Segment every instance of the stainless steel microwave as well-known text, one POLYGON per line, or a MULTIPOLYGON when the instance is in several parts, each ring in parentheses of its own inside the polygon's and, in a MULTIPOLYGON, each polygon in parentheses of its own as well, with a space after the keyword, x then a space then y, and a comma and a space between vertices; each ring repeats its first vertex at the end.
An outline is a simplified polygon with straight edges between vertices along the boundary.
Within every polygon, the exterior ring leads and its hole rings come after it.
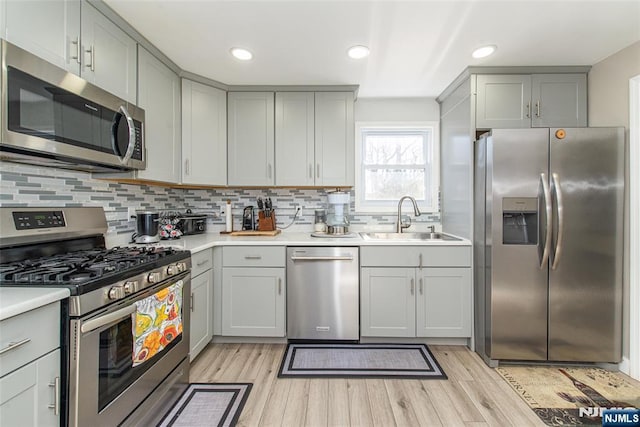
POLYGON ((1 46, 2 68, 0 95, 1 101, 0 118, 1 124, 0 159, 9 161, 97 172, 105 171, 145 169, 144 110, 119 98, 75 75, 57 67, 18 47, 2 40, 1 46))

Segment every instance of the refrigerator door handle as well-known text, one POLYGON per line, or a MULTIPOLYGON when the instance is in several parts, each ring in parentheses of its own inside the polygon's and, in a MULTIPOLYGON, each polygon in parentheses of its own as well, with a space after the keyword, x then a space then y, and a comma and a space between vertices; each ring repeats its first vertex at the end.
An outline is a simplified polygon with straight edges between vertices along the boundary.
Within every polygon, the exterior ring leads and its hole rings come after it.
POLYGON ((563 237, 564 222, 563 205, 563 200, 559 177, 557 173, 552 173, 553 186, 557 204, 558 220, 558 225, 556 247, 554 252, 554 256, 552 264, 552 268, 554 271, 557 267, 559 262, 562 249, 563 237))
POLYGON ((540 269, 543 269, 549 258, 549 254, 551 242, 552 226, 552 212, 551 197, 546 175, 542 172, 540 175, 540 181, 542 185, 544 202, 545 214, 545 236, 543 252, 541 257, 540 264, 540 269))

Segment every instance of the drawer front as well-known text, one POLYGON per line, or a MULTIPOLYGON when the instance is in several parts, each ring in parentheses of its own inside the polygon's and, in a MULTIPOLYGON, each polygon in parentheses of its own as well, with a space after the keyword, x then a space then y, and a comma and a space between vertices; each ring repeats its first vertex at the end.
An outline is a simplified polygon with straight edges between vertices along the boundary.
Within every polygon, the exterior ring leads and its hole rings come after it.
POLYGON ((236 246, 232 247, 223 247, 223 266, 228 267, 285 267, 286 256, 285 253, 286 251, 284 246, 236 246))
POLYGON ((471 267, 471 248, 468 246, 363 246, 360 250, 361 266, 380 267, 465 267, 471 267))
POLYGON ((0 377, 26 364, 55 349, 60 347, 61 320, 60 315, 60 303, 56 302, 4 320, 0 324, 0 353, 0 377), (16 344, 24 341, 22 345, 16 344))
POLYGON ((200 274, 212 268, 213 264, 212 249, 205 249, 205 250, 192 254, 192 277, 198 276, 200 274))

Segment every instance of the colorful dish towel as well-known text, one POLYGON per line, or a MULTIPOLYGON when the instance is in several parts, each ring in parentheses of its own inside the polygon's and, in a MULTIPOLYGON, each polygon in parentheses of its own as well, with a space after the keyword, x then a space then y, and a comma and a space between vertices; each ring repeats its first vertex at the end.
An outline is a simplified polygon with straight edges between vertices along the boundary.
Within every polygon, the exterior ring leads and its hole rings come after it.
POLYGON ((137 310, 132 315, 134 344, 133 353, 133 367, 139 365, 150 359, 177 338, 183 332, 182 317, 182 303, 183 281, 181 280, 174 284, 159 291, 155 294, 137 302, 137 310))

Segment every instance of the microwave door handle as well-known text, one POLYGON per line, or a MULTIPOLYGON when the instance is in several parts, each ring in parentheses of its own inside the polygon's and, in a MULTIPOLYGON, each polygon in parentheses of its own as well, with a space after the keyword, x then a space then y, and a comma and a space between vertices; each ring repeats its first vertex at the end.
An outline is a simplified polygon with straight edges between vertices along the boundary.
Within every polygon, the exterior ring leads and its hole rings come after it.
POLYGON ((119 110, 125 118, 127 122, 129 130, 129 140, 126 153, 121 159, 121 164, 127 164, 131 158, 133 154, 135 147, 135 140, 136 142, 135 133, 135 127, 134 122, 132 118, 124 105, 119 106, 119 110))
POLYGON ((95 330, 101 327, 109 324, 115 321, 120 320, 127 317, 136 312, 137 308, 136 303, 100 317, 83 322, 80 328, 82 333, 87 333, 95 330))

